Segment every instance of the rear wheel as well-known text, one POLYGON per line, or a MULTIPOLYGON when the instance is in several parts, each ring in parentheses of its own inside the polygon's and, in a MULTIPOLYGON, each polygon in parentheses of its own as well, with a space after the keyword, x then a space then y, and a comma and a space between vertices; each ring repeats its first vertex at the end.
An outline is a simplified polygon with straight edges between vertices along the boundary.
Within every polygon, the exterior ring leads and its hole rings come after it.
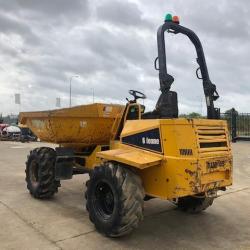
POLYGON ((186 197, 182 197, 178 199, 178 201, 177 205, 179 209, 185 212, 194 213, 199 213, 206 209, 213 204, 214 197, 200 197, 192 196, 188 196, 186 197))
POLYGON ((90 175, 90 180, 86 183, 87 189, 85 196, 87 200, 86 207, 89 213, 90 219, 98 231, 110 237, 118 237, 130 233, 133 229, 137 228, 139 223, 143 218, 143 205, 144 191, 141 182, 140 177, 125 167, 117 164, 110 163, 106 163, 102 166, 96 167, 90 175))
POLYGON ((55 167, 56 153, 54 149, 46 147, 41 147, 35 149, 31 151, 26 164, 26 178, 27 188, 32 196, 36 198, 49 198, 53 196, 57 192, 60 185, 60 181, 55 181, 55 167))

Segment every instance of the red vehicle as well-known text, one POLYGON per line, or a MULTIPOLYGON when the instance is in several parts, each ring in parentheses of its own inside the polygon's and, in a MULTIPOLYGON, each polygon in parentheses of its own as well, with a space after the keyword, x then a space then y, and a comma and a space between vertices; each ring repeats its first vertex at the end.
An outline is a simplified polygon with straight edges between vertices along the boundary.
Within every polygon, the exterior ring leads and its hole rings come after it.
POLYGON ((4 128, 8 126, 9 126, 9 124, 5 124, 3 123, 1 124, 0 125, 0 134, 1 134, 4 128))

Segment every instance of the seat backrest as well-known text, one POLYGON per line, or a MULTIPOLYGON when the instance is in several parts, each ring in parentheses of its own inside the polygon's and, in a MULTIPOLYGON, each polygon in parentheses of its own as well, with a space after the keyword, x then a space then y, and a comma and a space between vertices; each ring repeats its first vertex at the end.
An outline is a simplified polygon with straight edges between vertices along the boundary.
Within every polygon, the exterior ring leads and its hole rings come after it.
POLYGON ((161 94, 156 105, 156 109, 155 110, 157 114, 158 112, 159 118, 177 118, 178 116, 178 102, 177 93, 173 91, 169 91, 165 93, 163 93, 161 94))

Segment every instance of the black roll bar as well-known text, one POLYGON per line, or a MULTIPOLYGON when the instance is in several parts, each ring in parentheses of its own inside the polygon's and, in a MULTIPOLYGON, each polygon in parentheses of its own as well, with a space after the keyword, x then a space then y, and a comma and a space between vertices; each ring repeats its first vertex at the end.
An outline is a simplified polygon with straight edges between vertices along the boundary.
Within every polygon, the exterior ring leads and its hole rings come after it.
POLYGON ((199 66, 201 73, 201 78, 199 78, 203 80, 203 87, 206 100, 207 110, 207 119, 219 119, 220 115, 219 114, 219 109, 214 107, 214 101, 218 99, 219 96, 216 90, 216 86, 211 82, 208 71, 204 54, 201 42, 197 35, 191 30, 176 23, 169 21, 165 21, 165 23, 159 27, 157 34, 158 55, 159 65, 159 74, 160 88, 162 92, 169 91, 172 83, 173 83, 174 79, 172 76, 167 73, 166 55, 165 42, 165 31, 171 33, 176 34, 180 33, 185 35, 188 37, 195 47, 197 55, 197 62, 199 66))

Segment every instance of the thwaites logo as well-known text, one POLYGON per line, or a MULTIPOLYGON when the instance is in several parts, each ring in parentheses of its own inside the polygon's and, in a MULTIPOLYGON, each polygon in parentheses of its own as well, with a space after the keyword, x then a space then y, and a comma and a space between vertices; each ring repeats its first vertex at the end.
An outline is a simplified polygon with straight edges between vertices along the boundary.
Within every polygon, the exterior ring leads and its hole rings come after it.
POLYGON ((160 133, 158 128, 154 129, 142 132, 127 136, 126 136, 122 138, 122 143, 127 144, 133 145, 147 149, 155 151, 162 152, 160 137, 160 133))
POLYGON ((207 168, 211 168, 224 167, 226 163, 226 161, 224 160, 218 160, 216 161, 206 162, 207 168))
POLYGON ((154 145, 160 144, 160 141, 158 137, 158 139, 145 137, 142 137, 142 144, 156 144, 154 145))

